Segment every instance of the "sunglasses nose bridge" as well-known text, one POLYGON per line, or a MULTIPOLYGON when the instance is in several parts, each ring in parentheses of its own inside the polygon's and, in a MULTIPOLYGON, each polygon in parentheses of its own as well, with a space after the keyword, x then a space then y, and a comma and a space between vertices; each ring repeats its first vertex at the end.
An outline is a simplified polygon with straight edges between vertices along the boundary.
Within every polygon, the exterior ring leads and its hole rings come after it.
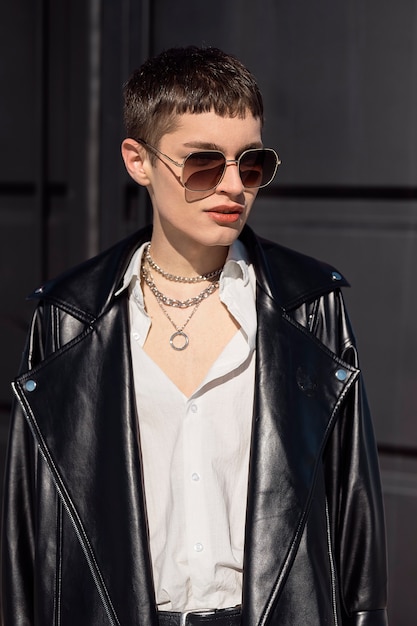
POLYGON ((237 167, 240 175, 240 158, 236 159, 225 159, 224 162, 224 167, 222 177, 223 178, 226 173, 228 167, 233 165, 237 167))
POLYGON ((229 186, 231 185, 235 187, 239 186, 239 189, 243 187, 242 178, 240 174, 240 158, 236 159, 226 159, 225 157, 224 162, 223 171, 221 177, 217 186, 221 186, 226 184, 229 186), (237 166, 237 173, 232 177, 231 182, 227 182, 231 179, 227 176, 228 166, 237 166))

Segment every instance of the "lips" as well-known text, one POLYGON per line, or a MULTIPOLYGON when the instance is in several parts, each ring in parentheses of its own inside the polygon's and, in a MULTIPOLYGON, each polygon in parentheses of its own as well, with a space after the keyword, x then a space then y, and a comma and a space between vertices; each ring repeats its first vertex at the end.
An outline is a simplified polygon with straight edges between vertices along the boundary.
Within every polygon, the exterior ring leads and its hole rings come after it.
POLYGON ((211 209, 206 209, 206 213, 207 213, 214 219, 218 221, 227 222, 233 222, 239 219, 243 212, 243 208, 239 203, 234 205, 230 205, 218 206, 211 209))
POLYGON ((206 209, 206 213, 210 213, 222 215, 240 215, 242 214, 244 209, 241 205, 226 205, 222 206, 218 206, 210 209, 206 209))
POLYGON ((216 223, 221 224, 230 224, 238 221, 243 212, 242 207, 217 207, 216 208, 207 210, 206 212, 216 223))

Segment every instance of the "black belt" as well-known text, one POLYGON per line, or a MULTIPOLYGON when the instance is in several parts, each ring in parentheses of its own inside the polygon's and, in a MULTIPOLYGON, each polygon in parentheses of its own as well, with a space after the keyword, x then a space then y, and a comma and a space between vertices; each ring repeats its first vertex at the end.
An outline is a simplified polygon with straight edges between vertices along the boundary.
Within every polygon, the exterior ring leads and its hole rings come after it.
POLYGON ((159 621, 159 626, 240 626, 241 622, 241 606, 222 609, 198 609, 191 611, 182 612, 161 611, 158 613, 159 621))

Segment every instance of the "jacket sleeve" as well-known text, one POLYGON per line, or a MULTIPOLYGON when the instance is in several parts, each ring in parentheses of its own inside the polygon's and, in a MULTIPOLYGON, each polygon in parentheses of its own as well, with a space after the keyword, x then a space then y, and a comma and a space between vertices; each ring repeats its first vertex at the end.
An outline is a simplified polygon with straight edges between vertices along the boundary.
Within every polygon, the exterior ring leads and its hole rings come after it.
MULTIPOLYGON (((13 406, 10 424, 9 437, 6 461, 2 515, 2 552, 1 556, 2 594, 1 608, 4 626, 33 624, 33 598, 35 545, 34 498, 36 458, 37 454, 33 444, 33 440, 24 415, 16 400, 13 406)), ((28 335, 20 370, 21 372, 31 369, 35 361, 41 358, 42 347, 40 341, 40 325, 41 317, 38 311, 33 316, 31 329, 28 335)))
MULTIPOLYGON (((325 453, 324 458, 332 542, 335 557, 343 626, 384 626, 388 624, 386 611, 387 591, 387 574, 384 514, 377 451, 371 419, 361 373, 357 381, 346 397, 325 453)), ((359 368, 359 359, 351 327, 340 292, 336 291, 323 298, 317 308, 313 331, 324 344, 350 365, 359 368)))
MULTIPOLYGON (((1 587, 1 609, 4 626, 32 626, 36 623, 35 612, 35 594, 43 594, 42 588, 46 585, 45 574, 42 574, 42 580, 36 576, 36 561, 42 539, 39 531, 38 516, 42 517, 43 524, 50 525, 55 524, 55 519, 45 519, 46 511, 40 512, 40 503, 45 498, 51 503, 51 497, 58 498, 55 490, 51 488, 51 479, 45 477, 45 465, 40 458, 40 453, 23 410, 19 402, 15 400, 12 411, 6 460, 2 515, 1 587)), ((36 367, 66 343, 70 341, 84 330, 84 324, 59 310, 54 305, 41 302, 34 312, 21 363, 20 374, 24 374, 36 367)), ((48 515, 54 515, 54 506, 47 506, 48 515)), ((53 558, 47 547, 42 546, 49 559, 53 558)), ((54 603, 54 598, 50 598, 47 602, 54 603)))
MULTIPOLYGON (((28 626, 34 624, 34 610, 36 543, 36 490, 38 462, 38 451, 24 413, 19 403, 15 400, 12 411, 6 460, 2 515, 1 587, 1 609, 4 626, 28 626)), ((45 312, 41 306, 35 310, 21 363, 20 372, 29 371, 45 358, 48 347, 46 336, 50 311, 45 312)))
POLYGON ((2 599, 1 603, 4 626, 23 625, 33 625, 33 598, 35 547, 35 518, 33 509, 36 456, 31 435, 24 416, 19 408, 15 405, 12 416, 6 465, 3 507, 2 540, 2 599))

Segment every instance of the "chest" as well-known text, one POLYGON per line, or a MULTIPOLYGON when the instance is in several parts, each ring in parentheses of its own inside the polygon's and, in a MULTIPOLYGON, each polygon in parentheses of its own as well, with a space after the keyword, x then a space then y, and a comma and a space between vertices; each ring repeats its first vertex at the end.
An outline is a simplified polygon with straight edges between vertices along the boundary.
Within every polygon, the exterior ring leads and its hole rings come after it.
POLYGON ((181 309, 170 307, 161 307, 155 299, 145 291, 145 299, 147 312, 151 319, 151 326, 144 345, 145 352, 159 367, 174 384, 188 398, 201 383, 216 360, 239 329, 239 325, 230 314, 225 306, 220 300, 217 293, 204 300, 196 306, 181 309))

